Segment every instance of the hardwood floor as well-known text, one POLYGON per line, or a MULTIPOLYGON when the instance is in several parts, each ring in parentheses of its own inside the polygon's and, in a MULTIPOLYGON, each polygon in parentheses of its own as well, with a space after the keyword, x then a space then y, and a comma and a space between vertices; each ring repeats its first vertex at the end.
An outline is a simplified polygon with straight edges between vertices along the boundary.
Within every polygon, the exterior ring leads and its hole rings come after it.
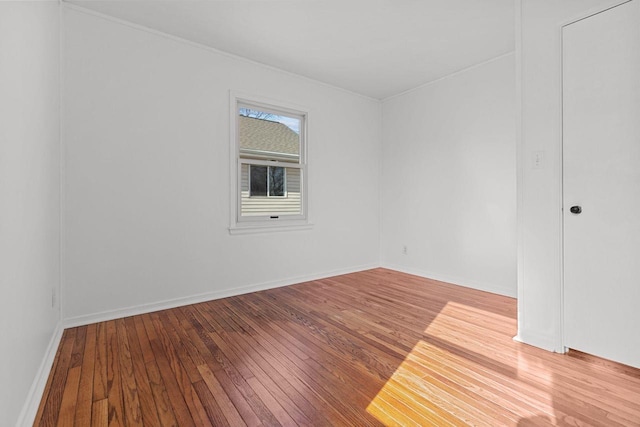
POLYGON ((493 426, 565 425, 640 426, 640 371, 573 351, 565 355, 549 353, 511 340, 516 331, 516 300, 378 268, 353 274, 65 330, 37 416, 36 425, 115 426, 215 426, 306 425, 315 426, 434 425, 439 426, 471 424, 493 426))

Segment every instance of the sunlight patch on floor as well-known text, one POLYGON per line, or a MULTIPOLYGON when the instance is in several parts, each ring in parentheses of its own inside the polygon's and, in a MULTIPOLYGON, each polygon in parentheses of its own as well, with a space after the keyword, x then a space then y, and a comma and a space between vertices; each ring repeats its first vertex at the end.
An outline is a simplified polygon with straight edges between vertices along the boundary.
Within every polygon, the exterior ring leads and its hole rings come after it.
POLYGON ((468 340, 469 335, 459 332, 456 328, 473 328, 477 317, 479 322, 489 318, 496 322, 503 320, 513 323, 513 319, 457 303, 449 302, 425 329, 423 337, 414 346, 367 407, 367 412, 384 424, 390 426, 460 424, 485 425, 518 425, 522 422, 553 420, 553 396, 547 392, 553 384, 553 377, 535 361, 523 354, 514 346, 513 353, 507 355, 496 350, 491 338, 474 340, 468 340), (544 412, 521 410, 519 400, 529 400, 527 393, 534 393, 548 404, 544 412), (527 374, 522 380, 520 373, 530 372, 535 368, 536 376, 535 384, 527 374))

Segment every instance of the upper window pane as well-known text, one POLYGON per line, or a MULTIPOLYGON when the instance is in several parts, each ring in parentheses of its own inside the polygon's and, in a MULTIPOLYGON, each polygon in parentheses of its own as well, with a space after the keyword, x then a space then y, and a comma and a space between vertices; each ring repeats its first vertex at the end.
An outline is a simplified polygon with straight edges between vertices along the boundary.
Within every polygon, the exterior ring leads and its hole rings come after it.
POLYGON ((264 159, 300 163, 300 136, 301 118, 272 112, 259 110, 240 105, 238 109, 238 137, 240 157, 248 159, 264 159))

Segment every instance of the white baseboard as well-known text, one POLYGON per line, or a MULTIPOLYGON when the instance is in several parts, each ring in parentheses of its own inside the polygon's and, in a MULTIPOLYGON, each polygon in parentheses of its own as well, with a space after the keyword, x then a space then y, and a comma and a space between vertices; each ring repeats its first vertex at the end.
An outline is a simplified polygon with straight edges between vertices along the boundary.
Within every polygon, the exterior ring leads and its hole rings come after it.
POLYGON ((91 314, 68 318, 64 319, 64 327, 67 328, 87 325, 93 323, 117 319, 130 316, 144 314, 156 311, 167 309, 234 296, 301 283, 314 280, 371 269, 379 267, 377 264, 368 264, 349 268, 322 272, 310 275, 294 277, 280 280, 265 282, 258 284, 211 292, 161 301, 91 314))
POLYGON ((16 426, 32 426, 34 422, 46 385, 62 336, 64 330, 62 322, 58 322, 47 348, 44 356, 33 382, 31 386, 24 404, 17 421, 16 426))
POLYGON ((519 330, 517 335, 512 340, 519 342, 553 352, 560 353, 565 353, 566 349, 558 341, 557 337, 546 334, 541 334, 534 331, 525 331, 519 330))
POLYGON ((475 281, 471 281, 451 276, 430 272, 423 271, 418 269, 410 268, 393 264, 389 264, 383 263, 382 267, 393 270, 422 277, 452 284, 474 289, 514 298, 517 296, 517 289, 511 289, 475 281))

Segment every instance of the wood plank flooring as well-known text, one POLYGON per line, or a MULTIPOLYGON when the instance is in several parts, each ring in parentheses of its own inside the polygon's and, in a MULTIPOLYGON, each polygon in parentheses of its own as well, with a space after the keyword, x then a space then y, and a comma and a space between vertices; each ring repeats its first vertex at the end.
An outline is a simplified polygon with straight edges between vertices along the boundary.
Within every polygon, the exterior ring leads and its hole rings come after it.
POLYGON ((564 355, 550 353, 511 340, 516 331, 516 300, 383 269, 377 269, 65 330, 36 419, 36 426, 85 426, 429 426, 474 425, 499 426, 559 425, 640 426, 640 371, 574 351, 564 355))

